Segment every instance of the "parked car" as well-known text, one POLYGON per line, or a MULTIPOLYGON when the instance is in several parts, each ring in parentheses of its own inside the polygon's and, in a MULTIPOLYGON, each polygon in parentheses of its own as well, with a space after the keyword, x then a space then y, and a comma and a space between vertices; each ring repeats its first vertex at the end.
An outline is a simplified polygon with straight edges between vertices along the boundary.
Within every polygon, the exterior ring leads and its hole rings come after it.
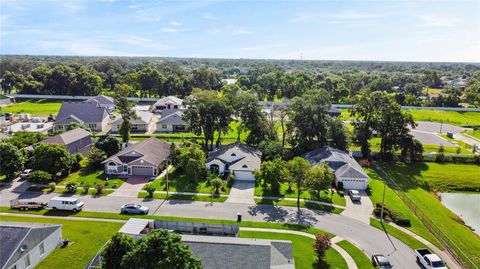
POLYGON ((131 204, 126 204, 121 207, 121 213, 134 214, 148 214, 149 210, 149 208, 148 207, 137 204, 129 203, 131 204))
POLYGON ((29 174, 33 172, 33 169, 26 169, 20 174, 20 178, 22 179, 26 179, 27 178, 29 174))
POLYGON ((19 209, 23 211, 26 210, 33 209, 35 210, 42 209, 47 206, 47 203, 44 202, 28 201, 16 199, 14 199, 10 201, 10 205, 12 209, 19 209))
POLYGON ((48 203, 48 208, 49 208, 55 211, 56 210, 64 210, 76 212, 81 211, 85 203, 81 201, 81 200, 77 198, 67 197, 53 197, 48 203))
POLYGON ((360 197, 359 191, 355 190, 349 190, 349 193, 348 191, 351 200, 354 201, 360 201, 361 199, 361 195, 360 197))
POLYGON ((384 255, 380 254, 374 254, 371 256, 372 264, 373 264, 375 268, 385 269, 389 269, 393 267, 386 257, 384 255))
POLYGON ((417 262, 421 264, 424 268, 429 269, 447 269, 446 265, 445 264, 438 256, 427 249, 417 249, 415 250, 416 258, 417 262))

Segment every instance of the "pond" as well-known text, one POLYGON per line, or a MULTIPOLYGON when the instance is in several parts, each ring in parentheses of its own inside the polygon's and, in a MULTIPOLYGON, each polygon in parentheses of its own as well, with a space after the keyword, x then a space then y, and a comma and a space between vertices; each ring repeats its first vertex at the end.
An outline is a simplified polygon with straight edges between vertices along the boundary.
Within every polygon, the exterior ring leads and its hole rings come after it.
POLYGON ((441 203, 449 209, 459 216, 464 220, 466 224, 475 229, 475 233, 480 234, 480 193, 441 193, 441 203))

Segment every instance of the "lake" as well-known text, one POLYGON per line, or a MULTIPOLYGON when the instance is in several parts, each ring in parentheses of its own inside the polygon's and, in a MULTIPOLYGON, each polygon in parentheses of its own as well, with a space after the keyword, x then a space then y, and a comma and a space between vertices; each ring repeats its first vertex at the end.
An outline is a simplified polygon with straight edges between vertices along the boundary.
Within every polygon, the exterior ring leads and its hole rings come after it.
POLYGON ((465 223, 475 229, 475 233, 480 234, 480 194, 470 193, 441 193, 441 203, 445 206, 463 219, 465 223))

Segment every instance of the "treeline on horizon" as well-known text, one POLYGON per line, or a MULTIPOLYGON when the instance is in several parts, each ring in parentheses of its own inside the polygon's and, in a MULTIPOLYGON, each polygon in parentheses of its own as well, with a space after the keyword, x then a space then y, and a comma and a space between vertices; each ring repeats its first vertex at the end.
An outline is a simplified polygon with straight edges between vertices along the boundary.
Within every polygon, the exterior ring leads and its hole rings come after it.
POLYGON ((253 93, 261 100, 274 100, 289 99, 301 95, 309 89, 323 89, 329 92, 333 103, 352 103, 360 90, 385 91, 394 95, 397 102, 402 105, 452 107, 463 105, 480 107, 480 63, 443 63, 352 61, 286 60, 220 59, 145 57, 94 57, 72 56, 26 56, 2 55, 0 62, 0 73, 2 92, 9 93, 64 95, 78 95, 115 94, 115 85, 124 84, 130 85, 135 91, 135 95, 141 97, 158 97, 172 95, 183 97, 190 95, 195 88, 234 93, 245 91, 253 93), (446 85, 442 82, 441 77, 464 82, 464 87, 446 85), (227 85, 220 81, 226 78, 236 78, 238 83, 227 85), (442 89, 441 94, 433 94, 427 89, 442 89))

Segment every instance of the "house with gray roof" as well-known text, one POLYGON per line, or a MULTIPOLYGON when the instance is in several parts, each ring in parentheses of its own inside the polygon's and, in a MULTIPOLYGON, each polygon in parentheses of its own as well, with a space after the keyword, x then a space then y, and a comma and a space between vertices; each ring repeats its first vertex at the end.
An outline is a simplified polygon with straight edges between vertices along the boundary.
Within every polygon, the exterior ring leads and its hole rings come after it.
POLYGON ((161 112, 161 116, 160 120, 156 122, 156 131, 159 132, 184 132, 188 130, 188 126, 187 122, 183 119, 183 111, 181 110, 170 110, 166 109, 161 112))
POLYGON ((129 146, 102 162, 105 167, 105 174, 138 176, 156 176, 165 168, 166 160, 170 154, 170 148, 171 144, 166 142, 161 141, 154 137, 152 137, 129 146))
POLYGON ((77 123, 85 125, 88 128, 93 131, 102 132, 107 132, 109 129, 109 114, 106 108, 101 106, 96 102, 63 102, 61 106, 54 125, 55 130, 66 130, 66 127, 71 123, 77 123))
MULTIPOLYGON (((136 114, 137 118, 130 121, 131 127, 131 132, 143 133, 153 131, 155 128, 155 123, 156 119, 152 113, 148 111, 134 110, 136 114)), ((111 132, 116 133, 118 132, 123 121, 122 116, 118 114, 115 120, 112 124, 111 132)))
POLYGON ((71 154, 75 154, 79 152, 85 155, 89 153, 92 145, 92 140, 91 133, 81 128, 78 128, 50 137, 45 140, 39 143, 46 144, 57 144, 64 145, 71 154))
POLYGON ((342 187, 348 190, 363 190, 368 188, 368 183, 369 177, 355 159, 346 152, 330 147, 323 147, 306 153, 303 157, 313 165, 317 165, 323 163, 327 163, 328 167, 334 172, 335 179, 334 179, 336 187, 342 187))
POLYGON ((252 147, 236 141, 235 143, 224 146, 210 153, 206 161, 206 167, 208 171, 222 176, 227 173, 232 173, 235 179, 236 180, 254 182, 255 178, 252 171, 256 169, 260 169, 261 161, 261 152, 252 147))
POLYGON ((116 108, 113 97, 102 95, 101 94, 86 100, 85 102, 94 102, 98 104, 100 106, 106 108, 109 113, 111 114, 116 108))
POLYGON ((0 267, 2 269, 20 269, 33 268, 46 257, 62 243, 62 226, 58 225, 34 223, 6 222, 0 222, 0 240, 1 244, 0 267))

